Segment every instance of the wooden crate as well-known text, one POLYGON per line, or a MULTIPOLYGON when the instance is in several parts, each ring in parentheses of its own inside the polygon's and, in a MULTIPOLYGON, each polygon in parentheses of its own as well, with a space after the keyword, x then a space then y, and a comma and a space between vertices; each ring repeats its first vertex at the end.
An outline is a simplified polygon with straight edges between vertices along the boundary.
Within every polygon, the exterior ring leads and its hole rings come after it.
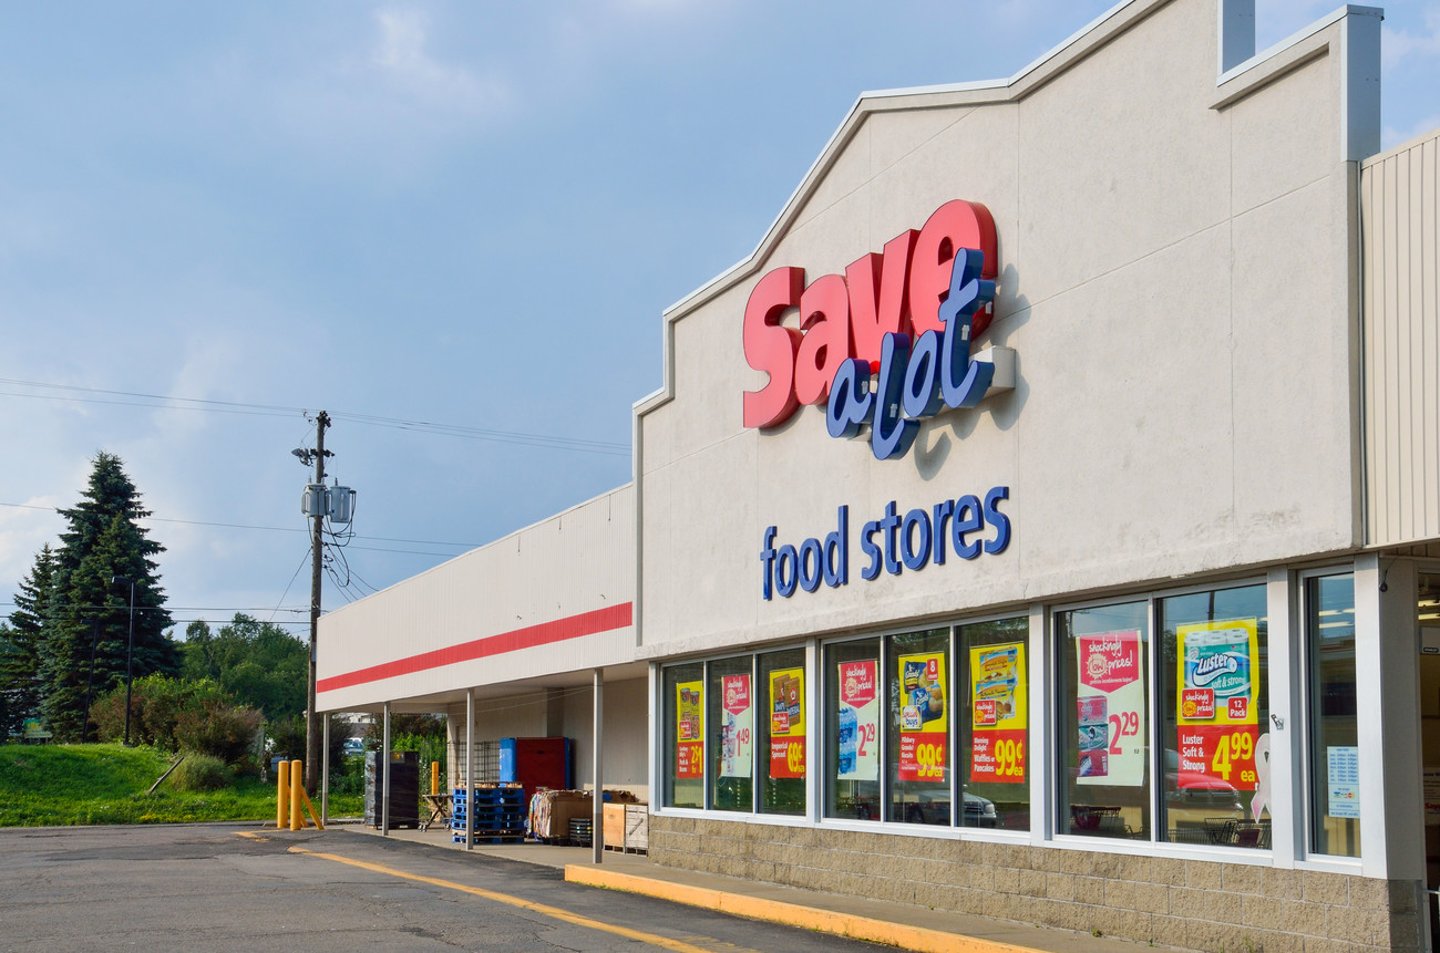
POLYGON ((648 805, 642 804, 628 804, 623 805, 625 813, 625 837, 623 846, 626 851, 648 852, 648 805))
POLYGON ((603 843, 607 849, 623 849, 625 837, 626 821, 626 804, 606 803, 603 806, 603 843))

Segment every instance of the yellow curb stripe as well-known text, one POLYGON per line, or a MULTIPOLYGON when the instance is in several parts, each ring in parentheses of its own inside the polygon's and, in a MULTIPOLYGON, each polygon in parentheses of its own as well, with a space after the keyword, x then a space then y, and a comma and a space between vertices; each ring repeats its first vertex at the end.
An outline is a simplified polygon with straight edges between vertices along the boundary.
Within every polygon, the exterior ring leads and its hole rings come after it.
POLYGON ((670 882, 584 866, 566 865, 565 881, 642 894, 678 903, 710 909, 729 914, 899 947, 919 953, 1042 953, 1034 949, 1006 943, 783 902, 670 882))
POLYGON ((563 909, 513 896, 451 881, 412 873, 395 868, 292 845, 287 852, 324 859, 381 874, 461 892, 484 899, 536 913, 572 924, 608 933, 680 953, 714 953, 704 948, 663 936, 588 918, 563 909))

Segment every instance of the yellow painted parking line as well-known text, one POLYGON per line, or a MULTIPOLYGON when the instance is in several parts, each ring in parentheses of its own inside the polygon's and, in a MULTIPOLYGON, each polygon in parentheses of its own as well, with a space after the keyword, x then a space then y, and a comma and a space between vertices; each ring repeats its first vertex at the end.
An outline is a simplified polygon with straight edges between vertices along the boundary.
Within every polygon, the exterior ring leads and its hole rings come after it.
POLYGON ((268 838, 255 832, 247 831, 238 831, 233 833, 237 836, 258 841, 267 841, 268 838))
POLYGON ((565 881, 635 893, 724 913, 928 953, 1041 953, 1034 949, 1003 942, 885 921, 790 903, 699 887, 579 865, 566 865, 565 881))
POLYGON ((595 920, 560 908, 524 899, 519 897, 438 878, 428 877, 387 866, 296 846, 290 846, 289 852, 328 860, 388 876, 461 892, 484 899, 536 913, 572 924, 608 933, 680 953, 714 953, 710 950, 682 941, 656 934, 595 920))

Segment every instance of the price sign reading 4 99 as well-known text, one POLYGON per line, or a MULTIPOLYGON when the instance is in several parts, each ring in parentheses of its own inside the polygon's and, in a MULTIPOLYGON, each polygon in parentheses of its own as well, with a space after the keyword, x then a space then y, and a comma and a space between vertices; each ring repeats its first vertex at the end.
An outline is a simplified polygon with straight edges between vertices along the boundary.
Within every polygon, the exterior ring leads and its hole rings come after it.
POLYGON ((1176 786, 1182 789, 1213 787, 1218 781, 1241 791, 1255 790, 1257 781, 1255 754, 1258 737, 1258 620, 1254 618, 1196 623, 1177 627, 1177 748, 1179 760, 1176 786))

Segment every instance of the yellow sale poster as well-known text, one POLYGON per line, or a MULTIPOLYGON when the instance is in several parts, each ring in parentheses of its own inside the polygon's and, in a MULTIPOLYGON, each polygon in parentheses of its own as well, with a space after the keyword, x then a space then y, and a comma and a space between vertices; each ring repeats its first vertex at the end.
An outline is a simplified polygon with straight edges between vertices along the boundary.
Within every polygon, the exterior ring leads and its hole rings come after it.
POLYGON ((970 780, 974 782, 1021 783, 1026 782, 1026 753, 1028 738, 1027 685, 1024 642, 971 647, 969 660, 972 721, 970 780))
POLYGON ((948 765, 948 735, 945 702, 945 652, 931 652, 898 656, 898 667, 901 689, 901 717, 897 775, 900 780, 944 782, 948 765))
POLYGON ((1258 619, 1252 618, 1194 623, 1178 626, 1176 695, 1178 768, 1176 785, 1181 789, 1213 787, 1217 779, 1239 790, 1255 790, 1257 779, 1255 758, 1258 739, 1258 619))
POLYGON ((769 678, 770 724, 770 778, 804 778, 806 762, 805 742, 804 669, 797 667, 772 671, 769 678))
POLYGON ((676 778, 694 779, 703 777, 704 747, 704 725, 703 680, 676 683, 676 778))

